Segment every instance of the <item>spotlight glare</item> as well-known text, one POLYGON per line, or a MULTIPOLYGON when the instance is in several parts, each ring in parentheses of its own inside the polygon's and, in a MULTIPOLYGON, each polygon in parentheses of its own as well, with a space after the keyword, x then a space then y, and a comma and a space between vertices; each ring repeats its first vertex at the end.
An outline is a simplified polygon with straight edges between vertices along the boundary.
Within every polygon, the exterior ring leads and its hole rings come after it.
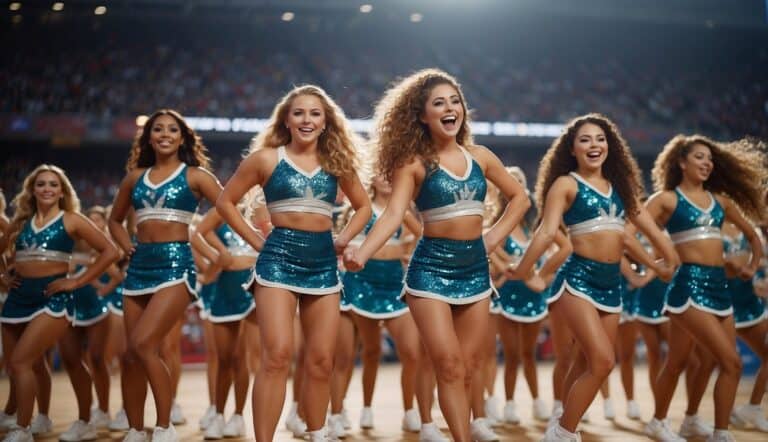
POLYGON ((146 123, 148 120, 148 116, 146 115, 141 115, 137 116, 135 121, 138 128, 139 127, 143 127, 146 123))
POLYGON ((418 23, 422 21, 423 19, 423 15, 420 13, 412 13, 410 16, 410 21, 414 23, 418 23))
POLYGON ((64 7, 64 3, 62 2, 55 2, 52 6, 52 10, 55 11, 62 11, 64 7))
POLYGON ((284 12, 281 17, 283 21, 288 22, 292 21, 294 19, 295 15, 293 12, 287 11, 289 12, 284 12))
POLYGON ((99 6, 94 9, 94 14, 97 15, 102 15, 106 14, 107 10, 108 9, 104 6, 99 6))
POLYGON ((9 10, 13 11, 17 11, 20 10, 21 6, 21 3, 19 2, 13 2, 9 4, 9 10))
POLYGON ((373 7, 371 4, 364 4, 360 6, 360 12, 363 13, 369 13, 372 11, 373 7))

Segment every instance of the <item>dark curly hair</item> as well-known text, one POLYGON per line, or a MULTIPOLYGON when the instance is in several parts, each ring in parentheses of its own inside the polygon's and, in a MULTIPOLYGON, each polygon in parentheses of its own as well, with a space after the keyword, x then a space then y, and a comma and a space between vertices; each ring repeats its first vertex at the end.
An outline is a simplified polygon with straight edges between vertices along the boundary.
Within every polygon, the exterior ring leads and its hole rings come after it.
POLYGON ((672 190, 682 182, 682 170, 679 164, 689 153, 695 144, 701 144, 709 148, 714 166, 708 179, 703 184, 704 188, 709 191, 726 195, 750 218, 757 221, 765 218, 766 202, 764 198, 768 181, 768 156, 766 156, 766 142, 750 138, 727 143, 720 143, 698 134, 688 136, 679 134, 669 141, 655 160, 652 172, 653 185, 656 191, 672 190))
POLYGON ((437 153, 432 143, 429 129, 420 119, 425 111, 426 103, 433 88, 444 83, 455 88, 459 96, 464 116, 456 138, 459 145, 466 146, 473 144, 469 123, 470 117, 465 98, 458 81, 450 75, 439 69, 423 69, 403 78, 393 84, 376 106, 374 114, 374 130, 371 135, 371 142, 378 153, 378 172, 391 181, 393 172, 418 156, 425 162, 429 170, 436 168, 438 163, 437 153))
POLYGON ((156 119, 163 115, 171 116, 177 123, 181 131, 182 141, 178 151, 178 156, 181 161, 190 166, 199 167, 210 169, 210 159, 207 155, 207 150, 202 141, 201 137, 197 135, 193 129, 189 127, 180 113, 171 109, 160 109, 151 115, 138 133, 132 144, 126 168, 129 172, 137 168, 147 168, 155 164, 155 153, 149 142, 152 127, 156 119))
POLYGON ((567 123, 562 134, 554 141, 544 156, 539 167, 534 199, 538 206, 539 213, 543 213, 542 208, 549 190, 556 179, 577 169, 577 160, 571 153, 577 132, 584 124, 590 123, 599 126, 605 134, 608 146, 608 155, 602 167, 602 173, 616 191, 622 200, 625 207, 626 214, 630 216, 637 214, 639 207, 639 199, 644 191, 639 167, 636 162, 627 143, 614 123, 602 114, 591 113, 573 119, 567 123))

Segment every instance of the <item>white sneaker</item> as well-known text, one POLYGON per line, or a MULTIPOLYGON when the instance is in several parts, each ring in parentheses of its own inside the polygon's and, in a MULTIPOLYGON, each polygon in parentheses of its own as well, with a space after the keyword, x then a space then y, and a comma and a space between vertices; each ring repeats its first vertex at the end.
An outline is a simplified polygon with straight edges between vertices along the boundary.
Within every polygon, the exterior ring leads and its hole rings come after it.
POLYGON ((730 423, 740 429, 745 429, 752 426, 759 431, 768 432, 768 423, 761 407, 757 405, 745 404, 733 409, 730 416, 730 423))
MULTIPOLYGON (((178 403, 174 402, 171 409, 170 418, 172 425, 182 425, 186 423, 186 418, 183 413, 178 403)), ((175 435, 175 429, 174 432, 175 435)), ((153 435, 154 438, 154 432, 153 435)))
POLYGON ((10 429, 10 432, 5 435, 3 442, 35 442, 30 428, 21 428, 14 424, 10 429))
POLYGON ((347 410, 348 409, 342 408, 341 414, 342 422, 343 426, 345 430, 350 430, 352 427, 351 421, 349 418, 347 410))
POLYGON ((145 431, 141 431, 131 428, 130 427, 124 438, 122 442, 148 442, 148 436, 145 431))
POLYGON ((421 428, 419 432, 419 442, 450 442, 440 430, 434 422, 422 424, 421 428))
POLYGON ((89 423, 87 423, 82 420, 77 420, 63 433, 59 437, 59 441, 72 442, 95 440, 98 436, 96 429, 89 423))
POLYGON ((107 429, 110 422, 110 418, 108 413, 103 411, 98 408, 93 408, 91 411, 91 416, 89 422, 90 425, 97 429, 107 429))
POLYGON ((493 431, 488 423, 486 418, 477 418, 471 422, 470 426, 470 430, 471 436, 474 441, 481 442, 486 442, 499 441, 500 439, 498 435, 493 431))
POLYGON ((341 414, 332 414, 328 419, 327 425, 328 433, 328 437, 333 440, 334 439, 342 439, 347 437, 347 432, 343 425, 343 422, 341 414))
POLYGON ((533 402, 533 412, 532 412, 534 419, 540 421, 545 422, 551 417, 547 409, 545 402, 540 398, 536 398, 533 402))
POLYGON ((555 427, 559 424, 559 420, 562 416, 564 409, 561 401, 556 401, 555 407, 554 405, 553 410, 549 420, 547 424, 547 429, 555 427))
POLYGON ((654 417, 646 425, 644 429, 644 433, 651 438, 660 442, 685 442, 686 440, 671 430, 668 419, 660 420, 654 417))
POLYGON ((634 420, 641 420, 641 413, 638 405, 635 400, 628 400, 627 405, 626 414, 629 419, 634 420))
POLYGON ((707 442, 735 442, 736 440, 730 431, 726 430, 714 430, 712 435, 707 438, 707 442))
MULTIPOLYGON (((297 417, 298 403, 296 402, 292 402, 288 413, 286 417, 285 423, 286 429, 290 431, 291 430, 290 426, 290 422, 296 418, 297 417)), ((215 408, 212 404, 211 407, 215 408)), ((215 414, 215 409, 214 412, 215 414)))
POLYGON ((307 433, 307 426, 305 422, 296 414, 292 415, 294 416, 289 416, 286 420, 286 426, 288 430, 292 433, 294 438, 303 438, 307 433))
POLYGON ((115 416, 110 422, 108 426, 110 431, 126 431, 130 429, 130 425, 128 421, 127 415, 124 409, 120 409, 115 415, 115 416))
POLYGON ((33 435, 41 435, 51 433, 53 430, 53 425, 51 419, 47 415, 43 414, 38 414, 32 421, 30 427, 31 431, 33 435))
POLYGON ((13 427, 16 423, 16 414, 7 414, 3 412, 0 412, 0 431, 7 431, 13 427))
POLYGON ((707 437, 712 435, 714 431, 713 426, 707 423, 697 415, 691 415, 693 416, 686 415, 681 425, 679 433, 683 438, 698 437, 696 436, 707 437))
POLYGON ((178 437, 175 428, 171 422, 167 428, 155 427, 152 436, 152 442, 178 442, 178 437))
POLYGON ((506 402, 503 412, 503 421, 510 424, 516 425, 520 423, 520 419, 516 412, 516 407, 514 401, 511 400, 506 402))
POLYGON ((223 438, 223 428, 225 424, 224 419, 222 414, 217 414, 210 421, 204 432, 204 439, 209 440, 217 440, 223 438))
POLYGON ((402 430, 410 432, 419 432, 421 426, 421 422, 419 413, 416 409, 412 408, 405 412, 402 422, 402 430))
POLYGON ((503 418, 500 412, 501 407, 500 403, 500 399, 494 396, 490 396, 485 399, 484 405, 484 409, 486 417, 490 420, 492 425, 494 422, 497 426, 502 422, 503 418))
POLYGON ((310 442, 327 442, 333 440, 329 436, 325 427, 315 431, 307 432, 308 438, 310 442))
POLYGON ((246 432, 245 429, 245 423, 243 418, 241 414, 233 414, 229 420, 224 426, 223 433, 224 437, 233 437, 240 438, 245 437, 246 432))
POLYGON ((361 412, 360 419, 360 428, 365 429, 371 429, 374 427, 373 420, 373 416, 371 407, 364 407, 361 412))
POLYGON ((606 398, 603 403, 604 417, 607 420, 614 420, 616 416, 615 411, 612 400, 610 398, 606 398))
POLYGON ((581 442, 581 438, 579 433, 572 433, 562 428, 559 424, 549 427, 540 442, 581 442))
POLYGON ((215 405, 209 405, 204 414, 199 421, 199 428, 204 431, 207 428, 211 421, 216 415, 216 409, 215 405))

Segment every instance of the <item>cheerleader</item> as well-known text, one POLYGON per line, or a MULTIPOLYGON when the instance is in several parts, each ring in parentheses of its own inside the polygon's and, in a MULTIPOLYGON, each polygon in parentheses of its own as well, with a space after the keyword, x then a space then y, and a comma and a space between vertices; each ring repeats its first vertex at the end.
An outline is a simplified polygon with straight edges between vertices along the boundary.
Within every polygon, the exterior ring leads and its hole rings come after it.
POLYGON ((329 382, 333 364, 334 347, 339 325, 339 293, 341 286, 338 276, 336 253, 340 253, 352 238, 363 229, 371 215, 370 202, 356 172, 355 136, 350 129, 342 111, 323 90, 314 85, 294 88, 276 105, 267 128, 253 142, 254 150, 241 163, 218 200, 217 209, 226 223, 260 253, 254 272, 258 322, 263 342, 262 361, 253 386, 253 410, 256 441, 272 440, 280 414, 285 395, 293 342, 293 319, 298 303, 305 342, 305 355, 302 400, 310 440, 323 440, 326 436, 324 425, 329 397, 329 382), (274 228, 265 242, 255 229, 249 225, 235 205, 247 191, 255 185, 262 186, 274 228), (356 212, 334 241, 331 233, 333 204, 336 199, 338 185, 356 212))
MULTIPOLYGON (((515 271, 519 275, 529 275, 535 263, 552 242, 561 223, 567 225, 574 252, 558 272, 550 291, 551 310, 559 310, 581 350, 575 366, 577 378, 565 395, 564 410, 558 424, 550 427, 544 436, 544 441, 574 441, 580 439, 575 428, 612 369, 615 361, 614 348, 621 309, 621 286, 620 261, 624 251, 624 217, 628 218, 647 235, 669 263, 675 265, 677 256, 670 242, 661 233, 638 201, 642 189, 639 170, 616 126, 609 119, 597 114, 590 114, 575 119, 568 123, 563 133, 553 144, 541 162, 537 186, 537 201, 543 203, 541 224, 515 271)), ((667 275, 671 275, 672 268, 658 266, 647 258, 649 262, 667 275)))
POLYGON ((146 441, 143 418, 147 379, 152 389, 157 413, 157 421, 151 438, 157 441, 176 441, 177 437, 171 419, 174 385, 166 362, 159 356, 165 341, 184 313, 191 298, 196 298, 194 264, 188 240, 188 227, 202 197, 214 203, 221 188, 215 177, 206 169, 209 161, 202 141, 175 110, 163 109, 151 115, 133 143, 127 166, 128 171, 116 195, 108 226, 113 237, 130 259, 123 288, 123 307, 128 349, 124 357, 123 384, 123 399, 130 426, 125 441, 146 441), (137 244, 133 244, 123 223, 131 207, 135 210, 137 244))
MULTIPOLYGON (((543 284, 535 290, 529 287, 523 281, 508 280, 503 275, 509 267, 518 263, 530 242, 530 238, 536 211, 532 208, 528 212, 523 222, 514 229, 503 244, 492 257, 492 263, 500 258, 504 272, 498 283, 501 316, 499 324, 500 335, 504 350, 505 361, 504 380, 506 399, 503 414, 503 421, 515 425, 520 422, 514 399, 518 367, 522 361, 524 375, 532 398, 532 414, 534 419, 546 422, 550 417, 543 400, 539 397, 535 355, 542 322, 547 317, 546 291, 543 284)), ((555 241, 557 249, 541 267, 538 273, 541 280, 546 284, 550 283, 557 268, 565 261, 572 251, 570 243, 562 232, 558 231, 555 241)), ((507 168, 511 175, 516 178, 527 191, 527 181, 520 167, 507 168)))
POLYGON ((725 245, 726 267, 726 275, 728 279, 728 289, 733 298, 735 326, 738 336, 750 347, 760 360, 760 367, 755 377, 749 403, 738 406, 731 412, 730 423, 739 428, 745 428, 752 427, 761 432, 768 432, 768 421, 761 406, 768 379, 768 316, 764 300, 756 296, 753 279, 745 280, 738 277, 738 270, 749 262, 751 252, 749 244, 742 232, 731 223, 725 223, 723 227, 723 237, 725 245))
POLYGON ((671 319, 670 349, 666 363, 658 378, 654 417, 646 427, 646 433, 656 440, 677 441, 682 439, 671 431, 666 417, 677 382, 695 342, 714 357, 719 368, 715 391, 715 430, 708 440, 717 441, 735 440, 727 428, 741 371, 741 361, 736 350, 732 299, 728 291, 724 266, 721 227, 725 220, 733 222, 749 241, 752 252, 751 260, 737 270, 740 278, 749 279, 754 275, 762 255, 762 247, 756 233, 742 214, 759 220, 765 209, 761 187, 766 174, 762 167, 762 154, 742 144, 722 145, 700 135, 688 136, 678 135, 668 142, 655 162, 652 175, 657 193, 648 200, 647 208, 658 224, 666 227, 684 263, 668 288, 665 308, 671 319))
MULTIPOLYGON (((36 371, 44 369, 44 355, 69 328, 73 315, 72 293, 102 273, 118 256, 117 250, 107 237, 80 213, 77 196, 63 170, 53 165, 40 165, 25 178, 22 190, 14 199, 16 210, 10 225, 0 242, 0 252, 10 257, 10 262, 0 262, 3 283, 11 288, 1 315, 3 347, 9 362, 11 380, 14 384, 17 407, 16 425, 5 437, 5 441, 33 441, 30 425, 37 388, 36 371), (71 256, 76 240, 82 240, 99 253, 94 262, 86 271, 76 276, 67 276, 71 256)), ((90 408, 80 409, 80 420, 87 423, 90 419, 90 408)))
POLYGON ((488 322, 491 288, 487 252, 495 249, 520 220, 530 204, 520 184, 508 174, 500 160, 489 149, 474 145, 469 129, 466 101, 456 80, 440 70, 428 69, 417 72, 395 84, 384 96, 375 112, 374 144, 379 150, 379 169, 383 176, 392 183, 393 193, 385 210, 359 249, 351 248, 345 254, 345 268, 359 271, 399 228, 412 200, 424 221, 423 235, 411 257, 405 280, 405 297, 436 373, 440 406, 455 441, 492 440, 494 436, 481 414, 470 424, 470 403, 472 373, 479 369, 485 328, 476 325, 488 322), (498 186, 509 202, 501 218, 487 233, 483 234, 484 199, 487 179, 498 186))
POLYGON ((213 323, 213 331, 218 359, 216 387, 216 415, 209 423, 204 433, 205 439, 220 439, 224 437, 245 437, 245 425, 242 415, 249 383, 246 341, 246 323, 256 323, 255 304, 252 294, 246 290, 251 284, 251 268, 256 261, 257 253, 221 219, 215 209, 211 209, 196 228, 195 235, 199 236, 204 247, 208 247, 211 253, 216 255, 215 265, 222 269, 216 281, 216 287, 207 312, 207 320, 213 323), (231 418, 225 423, 223 414, 230 387, 234 382, 235 411, 231 418))

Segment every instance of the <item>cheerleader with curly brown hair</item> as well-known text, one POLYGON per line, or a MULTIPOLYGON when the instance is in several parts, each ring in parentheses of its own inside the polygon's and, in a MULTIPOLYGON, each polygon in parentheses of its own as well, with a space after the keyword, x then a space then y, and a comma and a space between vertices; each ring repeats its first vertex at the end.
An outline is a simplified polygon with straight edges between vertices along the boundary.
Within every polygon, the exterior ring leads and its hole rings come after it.
POLYGON ((125 441, 143 441, 147 439, 143 421, 147 379, 152 389, 157 412, 157 419, 152 440, 177 441, 176 433, 170 420, 173 397, 173 386, 168 367, 160 355, 166 337, 182 316, 192 298, 196 298, 196 275, 190 246, 188 229, 201 197, 214 203, 222 187, 208 169, 209 161, 202 141, 175 110, 163 109, 155 112, 146 122, 133 144, 127 166, 127 173, 116 195, 109 221, 109 228, 113 238, 130 258, 123 286, 123 308, 128 348, 124 358, 122 381, 125 407, 130 427, 125 441), (135 211, 137 244, 133 244, 123 222, 132 206, 135 211))
POLYGON ((762 154, 747 143, 720 144, 700 135, 686 136, 680 134, 668 142, 656 160, 652 173, 656 194, 649 199, 646 207, 658 224, 667 228, 683 263, 667 290, 665 310, 671 319, 670 349, 666 363, 657 381, 654 419, 646 426, 646 434, 658 440, 683 440, 670 430, 666 417, 674 390, 694 343, 701 346, 716 359, 719 371, 715 387, 715 430, 709 440, 722 441, 734 440, 728 426, 741 371, 741 363, 736 347, 732 297, 727 288, 721 228, 725 221, 732 222, 744 235, 750 245, 751 259, 735 270, 740 279, 751 279, 758 267, 762 253, 760 239, 746 218, 758 220, 764 216, 765 206, 761 189, 767 181, 762 154))
POLYGON ((379 149, 378 169, 392 184, 393 191, 386 209, 359 248, 345 252, 345 265, 348 270, 359 270, 386 242, 402 223, 407 209, 413 200, 424 224, 423 236, 413 253, 405 278, 405 298, 436 372, 440 407, 455 440, 496 440, 497 436, 488 427, 481 404, 471 425, 469 399, 473 372, 480 369, 483 342, 486 330, 476 324, 486 323, 490 314, 489 299, 492 293, 487 251, 495 249, 519 222, 530 204, 523 188, 505 169, 500 160, 489 149, 474 145, 469 129, 467 105, 458 82, 446 72, 427 68, 400 81, 387 91, 375 111, 374 145, 379 149), (495 184, 509 201, 500 220, 483 235, 484 198, 486 193, 486 179, 495 184))
POLYGON ((639 170, 629 148, 614 123, 602 115, 590 114, 576 118, 567 124, 562 134, 547 152, 540 165, 536 190, 537 202, 543 205, 540 211, 542 222, 516 269, 518 275, 528 275, 541 255, 549 248, 562 222, 568 229, 574 252, 560 269, 552 284, 548 301, 551 311, 559 315, 571 331, 581 351, 573 368, 580 374, 565 395, 564 409, 558 425, 549 426, 544 441, 579 441, 575 428, 615 364, 614 344, 616 340, 620 315, 622 310, 620 262, 625 250, 624 240, 625 218, 631 220, 651 241, 665 259, 669 266, 656 265, 646 254, 646 263, 660 273, 669 276, 678 259, 670 241, 661 232, 639 202, 642 189, 639 170))

